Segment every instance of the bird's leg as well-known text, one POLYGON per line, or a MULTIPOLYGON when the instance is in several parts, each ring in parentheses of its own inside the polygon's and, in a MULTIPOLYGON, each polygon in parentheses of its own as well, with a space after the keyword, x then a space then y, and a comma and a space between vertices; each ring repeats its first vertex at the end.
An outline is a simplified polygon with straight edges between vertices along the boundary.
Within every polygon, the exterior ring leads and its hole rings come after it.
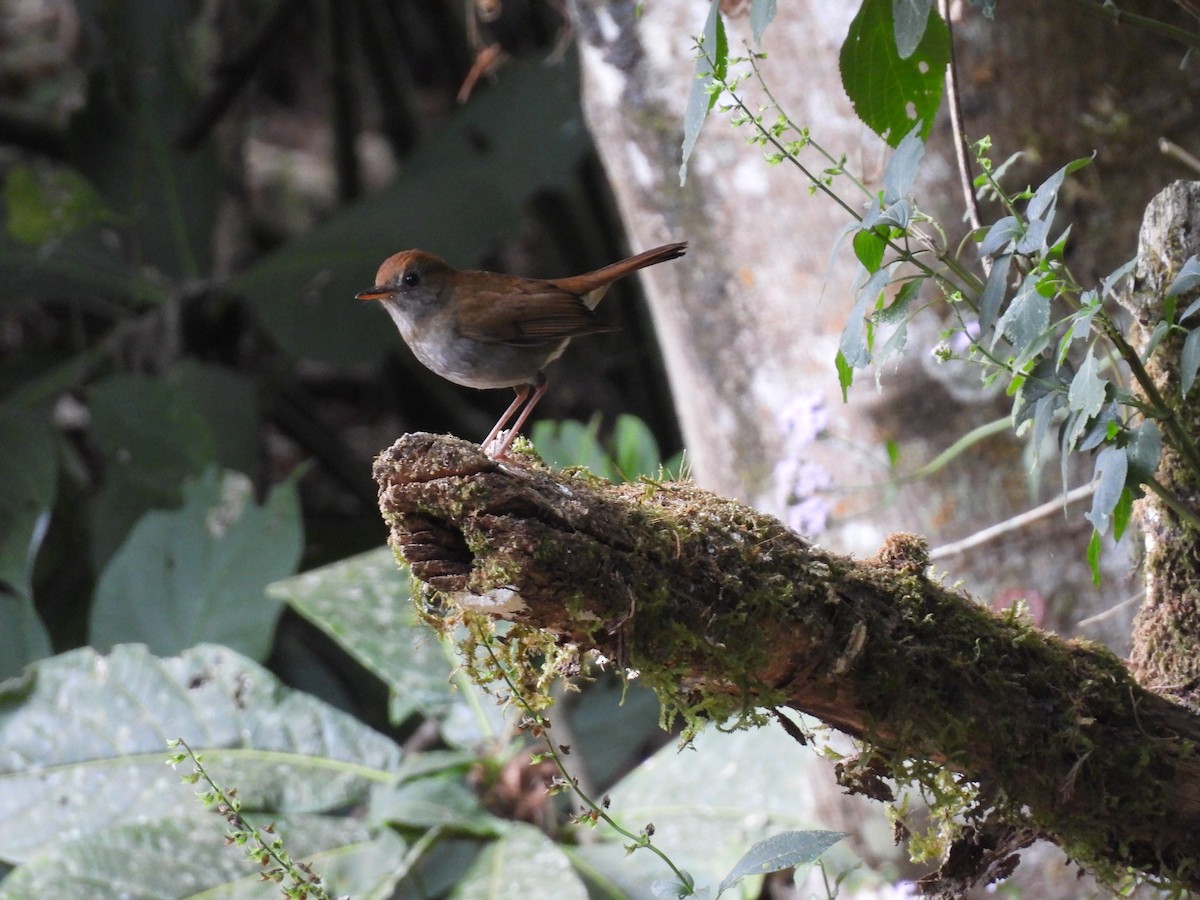
POLYGON ((489 447, 499 434, 505 425, 513 416, 529 396, 532 385, 525 384, 513 388, 516 394, 515 398, 496 423, 482 443, 485 453, 489 447))
POLYGON ((548 382, 544 372, 538 371, 535 385, 522 385, 516 388, 517 397, 506 411, 483 444, 486 453, 493 459, 504 459, 513 440, 527 420, 533 409, 546 391, 548 382), (497 450, 493 452, 489 451, 490 444, 499 434, 504 425, 512 416, 523 402, 525 405, 513 426, 508 431, 497 450))

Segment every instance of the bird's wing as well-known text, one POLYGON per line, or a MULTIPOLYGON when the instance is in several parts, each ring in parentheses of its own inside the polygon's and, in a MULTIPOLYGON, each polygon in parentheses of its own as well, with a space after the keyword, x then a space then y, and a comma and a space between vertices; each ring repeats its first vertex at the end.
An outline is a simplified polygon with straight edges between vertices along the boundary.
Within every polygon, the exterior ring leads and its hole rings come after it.
POLYGON ((480 342, 528 345, 554 342, 579 335, 614 330, 614 326, 607 325, 576 295, 543 281, 531 279, 507 285, 505 293, 483 290, 472 291, 470 298, 460 304, 456 321, 457 330, 464 336, 480 342))

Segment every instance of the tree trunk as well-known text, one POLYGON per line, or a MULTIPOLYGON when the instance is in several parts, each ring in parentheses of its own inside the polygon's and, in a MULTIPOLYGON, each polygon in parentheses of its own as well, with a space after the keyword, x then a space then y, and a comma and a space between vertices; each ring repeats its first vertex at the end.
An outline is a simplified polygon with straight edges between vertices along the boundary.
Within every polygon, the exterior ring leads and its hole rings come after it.
MULTIPOLYGON (((1200 534, 1152 493, 1138 503, 1139 522, 1145 541, 1145 596, 1134 627, 1131 666, 1139 682, 1200 707, 1200 534)), ((1200 254, 1200 182, 1176 182, 1153 199, 1144 217, 1139 246, 1139 261, 1133 290, 1123 301, 1133 317, 1132 343, 1142 356, 1155 326, 1165 317, 1166 291, 1188 257, 1200 254)), ((1145 364, 1159 394, 1177 410, 1177 421, 1193 440, 1200 435, 1200 412, 1195 388, 1187 399, 1181 396, 1180 379, 1183 338, 1173 333, 1160 342, 1145 364)), ((1188 507, 1200 510, 1200 474, 1188 467, 1177 451, 1165 446, 1155 477, 1170 493, 1183 499, 1188 507)), ((1195 292, 1178 297, 1177 314, 1184 311, 1195 292)))

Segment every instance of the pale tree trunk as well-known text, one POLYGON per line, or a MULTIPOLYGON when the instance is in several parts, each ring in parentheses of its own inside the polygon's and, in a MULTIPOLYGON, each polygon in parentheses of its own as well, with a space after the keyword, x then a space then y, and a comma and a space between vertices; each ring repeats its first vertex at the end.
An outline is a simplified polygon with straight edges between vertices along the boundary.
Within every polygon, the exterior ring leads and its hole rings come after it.
MULTIPOLYGON (((1008 413, 1007 399, 979 388, 979 373, 963 365, 937 367, 928 356, 943 323, 932 313, 910 330, 908 360, 883 374, 881 392, 863 372, 843 406, 832 361, 852 302, 850 255, 847 248, 831 268, 829 255, 847 220, 834 204, 809 194, 807 185, 786 165, 770 169, 741 132, 717 114, 704 128, 684 188, 677 185, 682 112, 693 78, 693 36, 701 32, 707 4, 666 0, 645 4, 575 0, 573 11, 582 58, 587 118, 616 193, 634 249, 683 238, 692 242, 685 264, 651 270, 644 275, 690 459, 699 484, 808 528, 818 521, 823 500, 833 512, 819 540, 857 555, 871 553, 895 529, 919 533, 936 549, 1051 500, 1063 486, 1052 451, 1045 471, 1030 476, 1023 443, 1003 432, 985 439, 926 479, 888 485, 887 441, 900 448, 899 472, 913 472, 972 429, 1008 413), (821 438, 811 440, 813 400, 830 415, 821 438)), ((955 31, 968 136, 993 135, 997 163, 1018 149, 1030 154, 1011 188, 1037 183, 1069 159, 1101 149, 1100 159, 1064 190, 1060 210, 1076 225, 1072 264, 1084 282, 1108 273, 1131 256, 1141 208, 1173 174, 1169 162, 1155 157, 1154 126, 1200 137, 1200 126, 1177 107, 1197 77, 1177 70, 1181 49, 1060 4, 1008 0, 989 24, 973 9, 955 31)), ((1079 503, 936 562, 984 603, 1025 597, 1040 625, 1070 634, 1078 620, 1101 613, 1078 633, 1127 651, 1131 614, 1128 546, 1106 551, 1104 584, 1093 588, 1083 553, 1090 528, 1079 503)), ((857 121, 841 87, 836 57, 857 4, 782 3, 765 39, 764 76, 789 115, 875 187, 888 157, 882 143, 857 121)), ((951 233, 961 232, 962 197, 947 123, 939 121, 925 158, 919 199, 951 233)), ((748 3, 727 16, 731 53, 738 55, 749 38, 748 3)), ((1086 483, 1091 469, 1071 470, 1070 487, 1086 483)))
MULTIPOLYGON (((1136 623, 1131 665, 1140 683, 1200 707, 1200 636, 1194 624, 1200 621, 1200 584, 1197 555, 1198 533, 1152 493, 1138 503, 1139 518, 1145 540, 1145 596, 1136 623)), ((1159 194, 1148 208, 1140 237, 1140 258, 1134 290, 1124 299, 1135 324, 1131 337, 1135 348, 1143 352, 1156 324, 1163 319, 1167 289, 1188 257, 1200 254, 1200 182, 1177 183, 1159 194)), ((1186 403, 1180 397, 1182 337, 1172 334, 1158 346, 1146 365, 1160 395, 1179 408, 1178 418, 1189 433, 1200 438, 1200 413, 1194 389, 1186 403)), ((1157 480, 1194 509, 1200 494, 1197 473, 1189 469, 1178 452, 1165 450, 1156 473, 1157 480)), ((1179 313, 1192 297, 1185 294, 1179 313)))

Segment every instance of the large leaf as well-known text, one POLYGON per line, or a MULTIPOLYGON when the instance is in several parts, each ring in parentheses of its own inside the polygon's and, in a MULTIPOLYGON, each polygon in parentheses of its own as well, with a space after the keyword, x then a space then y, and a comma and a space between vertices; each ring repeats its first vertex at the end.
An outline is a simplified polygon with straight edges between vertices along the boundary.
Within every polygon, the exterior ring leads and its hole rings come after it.
POLYGON ((227 367, 185 359, 168 374, 166 382, 178 389, 205 421, 212 439, 213 459, 223 467, 244 473, 256 480, 261 467, 260 428, 257 388, 254 380, 227 367))
POLYGON ((270 585, 269 595, 285 602, 328 635, 389 687, 392 697, 390 716, 397 724, 416 712, 434 716, 442 715, 452 702, 451 675, 456 664, 451 661, 438 636, 420 621, 410 599, 408 569, 400 570, 390 549, 382 548, 270 585))
MULTIPOLYGON (((682 754, 674 744, 664 747, 608 792, 610 814, 635 833, 652 822, 655 828, 653 841, 695 877, 697 884, 715 884, 742 858, 753 842, 781 832, 821 827, 808 766, 826 765, 814 755, 796 754, 796 743, 780 729, 761 729, 723 734, 708 730, 699 735, 688 752, 682 754)), ((637 863, 641 876, 666 877, 670 872, 655 858, 640 853, 623 863, 620 856, 581 847, 579 851, 611 877, 615 866, 637 863)), ((845 846, 834 849, 834 872, 852 860, 845 846)), ((599 833, 619 847, 624 841, 602 827, 599 833)), ((878 840, 887 843, 886 823, 876 822, 878 840)))
POLYGON ((524 823, 513 823, 500 838, 487 846, 461 878, 449 896, 453 900, 519 900, 536 897, 552 897, 558 900, 585 900, 589 895, 582 881, 574 871, 564 851, 540 830, 524 823))
POLYGON ((252 483, 240 473, 219 474, 215 467, 184 487, 184 505, 178 510, 149 512, 140 520, 98 580, 90 621, 90 642, 101 649, 132 641, 144 643, 155 653, 174 654, 203 641, 221 643, 260 661, 268 655, 281 602, 266 595, 267 584, 294 572, 304 545, 299 505, 294 484, 288 482, 273 489, 264 506, 254 504, 252 483))
POLYGON ((274 339, 291 354, 341 365, 371 363, 401 340, 380 308, 353 300, 356 293, 372 285, 381 261, 400 250, 416 246, 444 257, 457 267, 471 267, 498 236, 516 232, 531 196, 569 184, 589 146, 578 100, 578 71, 573 59, 551 74, 541 62, 509 63, 496 81, 409 158, 391 186, 338 214, 323 226, 289 244, 232 281, 229 288, 244 296, 274 339))
MULTIPOLYGON (((226 845, 227 824, 221 816, 211 815, 197 821, 189 816, 121 826, 67 839, 17 869, 0 884, 0 900, 29 900, 33 898, 160 898, 194 896, 227 900, 277 900, 281 895, 278 885, 262 879, 263 866, 247 858, 240 847, 226 845)), ((331 896, 352 896, 359 900, 390 897, 392 883, 407 871, 404 841, 389 828, 372 828, 350 817, 300 815, 275 818, 275 832, 293 858, 311 866, 331 896)))
POLYGON ((939 106, 950 46, 948 28, 934 9, 930 11, 920 40, 912 54, 903 59, 897 46, 892 0, 863 0, 840 52, 839 63, 843 85, 860 119, 892 146, 897 146, 919 121, 922 137, 927 139, 939 106))
POLYGON ((50 851, 66 838, 147 821, 203 815, 192 788, 180 782, 180 775, 164 765, 166 741, 180 736, 203 755, 206 768, 222 787, 236 787, 246 808, 272 813, 345 811, 366 801, 371 786, 391 782, 401 763, 402 750, 390 740, 313 697, 284 688, 269 672, 226 648, 204 645, 167 660, 154 657, 143 647, 126 644, 104 656, 85 648, 34 664, 25 679, 8 681, 0 691, 0 861, 22 863, 50 851))
POLYGON ((199 475, 214 458, 214 447, 210 431, 198 408, 180 389, 164 381, 137 375, 115 375, 95 385, 88 395, 93 439, 104 462, 104 486, 92 504, 93 562, 99 570, 123 542, 129 531, 147 510, 175 507, 180 502, 182 482, 189 476, 199 475))
POLYGON ((718 886, 718 892, 722 893, 747 876, 764 874, 811 863, 832 846, 846 836, 846 833, 820 830, 786 832, 769 837, 755 843, 738 862, 718 886))

